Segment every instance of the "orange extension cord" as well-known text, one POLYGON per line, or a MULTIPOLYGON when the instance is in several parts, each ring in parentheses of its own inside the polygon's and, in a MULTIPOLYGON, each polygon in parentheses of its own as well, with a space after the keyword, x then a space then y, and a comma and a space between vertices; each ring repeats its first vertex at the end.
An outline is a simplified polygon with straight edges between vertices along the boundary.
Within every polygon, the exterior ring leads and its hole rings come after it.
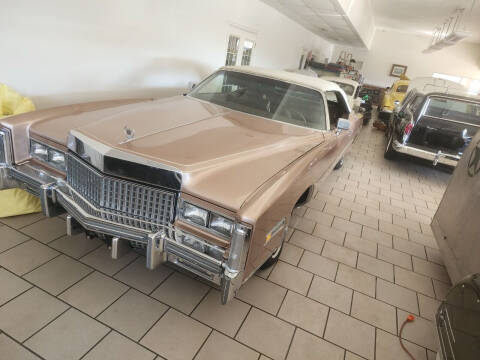
POLYGON ((413 322, 415 318, 413 315, 408 315, 404 322, 402 324, 400 328, 399 337, 399 341, 402 348, 412 360, 416 360, 413 356, 407 349, 403 343, 402 338, 402 333, 405 325, 409 322, 413 322))

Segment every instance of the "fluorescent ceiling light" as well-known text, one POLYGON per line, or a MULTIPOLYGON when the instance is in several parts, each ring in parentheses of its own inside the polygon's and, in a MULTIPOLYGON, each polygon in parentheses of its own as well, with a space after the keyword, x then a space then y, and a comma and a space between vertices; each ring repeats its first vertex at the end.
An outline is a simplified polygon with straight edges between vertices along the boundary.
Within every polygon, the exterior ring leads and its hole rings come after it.
POLYGON ((446 43, 452 44, 452 45, 466 38, 471 36, 471 33, 464 31, 454 31, 446 36, 442 41, 446 43))

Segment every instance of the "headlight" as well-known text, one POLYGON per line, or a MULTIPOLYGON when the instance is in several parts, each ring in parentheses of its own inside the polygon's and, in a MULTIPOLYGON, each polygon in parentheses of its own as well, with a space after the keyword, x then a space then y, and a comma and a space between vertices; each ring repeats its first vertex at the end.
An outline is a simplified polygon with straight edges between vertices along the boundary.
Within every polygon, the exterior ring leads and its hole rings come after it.
POLYGON ((55 167, 61 170, 65 170, 65 157, 64 153, 55 150, 49 149, 48 154, 48 162, 55 167))
POLYGON ((31 144, 31 155, 42 160, 47 161, 48 159, 48 150, 46 146, 42 144, 32 141, 31 144))
POLYGON ((206 227, 208 222, 208 211, 185 202, 184 204, 183 215, 184 218, 196 224, 206 227))
POLYGON ((181 218, 189 222, 204 228, 220 236, 230 239, 232 235, 234 224, 234 220, 208 210, 204 209, 185 201, 181 201, 179 213, 181 218))
POLYGON ((65 162, 65 154, 62 152, 44 144, 31 140, 31 145, 30 152, 32 157, 36 158, 45 162, 49 165, 61 171, 66 171, 65 162))
POLYGON ((215 214, 212 213, 210 221, 209 228, 227 237, 229 237, 232 235, 233 225, 233 221, 225 218, 219 215, 215 214))
POLYGON ((194 249, 200 252, 208 255, 220 261, 224 259, 225 250, 221 247, 210 244, 193 236, 189 234, 176 234, 175 236, 177 241, 178 241, 189 247, 194 249))

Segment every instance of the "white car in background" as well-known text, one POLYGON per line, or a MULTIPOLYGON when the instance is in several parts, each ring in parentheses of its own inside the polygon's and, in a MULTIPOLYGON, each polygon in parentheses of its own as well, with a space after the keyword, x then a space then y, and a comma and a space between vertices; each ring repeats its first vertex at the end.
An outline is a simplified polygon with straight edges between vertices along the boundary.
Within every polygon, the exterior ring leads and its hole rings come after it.
POLYGON ((333 82, 337 84, 347 95, 350 107, 356 111, 357 111, 361 104, 361 100, 358 96, 361 86, 358 82, 350 79, 343 78, 332 76, 322 76, 321 79, 333 82))

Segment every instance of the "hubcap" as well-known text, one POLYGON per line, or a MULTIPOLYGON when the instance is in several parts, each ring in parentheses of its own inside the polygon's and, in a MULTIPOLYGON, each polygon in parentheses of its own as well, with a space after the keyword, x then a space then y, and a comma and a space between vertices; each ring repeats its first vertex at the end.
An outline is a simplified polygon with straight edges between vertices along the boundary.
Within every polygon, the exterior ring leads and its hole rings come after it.
POLYGON ((282 246, 279 246, 272 255, 272 258, 276 258, 279 254, 282 246))

